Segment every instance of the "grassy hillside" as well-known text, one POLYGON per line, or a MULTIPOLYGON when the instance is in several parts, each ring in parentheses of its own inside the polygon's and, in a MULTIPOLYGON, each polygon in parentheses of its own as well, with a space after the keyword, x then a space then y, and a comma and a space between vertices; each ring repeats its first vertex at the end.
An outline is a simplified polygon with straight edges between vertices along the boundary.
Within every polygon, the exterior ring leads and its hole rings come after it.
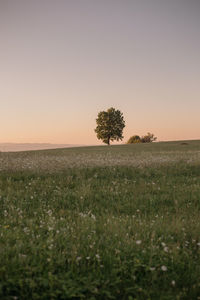
POLYGON ((162 299, 199 299, 200 289, 200 141, 186 141, 133 145, 88 147, 0 154, 0 299, 162 299))

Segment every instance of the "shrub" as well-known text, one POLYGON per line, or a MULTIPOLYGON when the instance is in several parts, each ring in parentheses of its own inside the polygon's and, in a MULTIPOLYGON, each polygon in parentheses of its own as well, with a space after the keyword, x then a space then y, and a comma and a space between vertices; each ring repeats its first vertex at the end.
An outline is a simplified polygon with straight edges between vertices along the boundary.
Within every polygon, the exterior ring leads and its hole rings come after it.
POLYGON ((157 137, 154 136, 154 134, 148 132, 147 135, 143 136, 142 135, 141 142, 144 143, 150 143, 154 141, 156 141, 157 137))
POLYGON ((127 140, 127 144, 140 143, 141 143, 141 140, 140 136, 136 135, 135 135, 131 137, 130 137, 128 141, 127 140))

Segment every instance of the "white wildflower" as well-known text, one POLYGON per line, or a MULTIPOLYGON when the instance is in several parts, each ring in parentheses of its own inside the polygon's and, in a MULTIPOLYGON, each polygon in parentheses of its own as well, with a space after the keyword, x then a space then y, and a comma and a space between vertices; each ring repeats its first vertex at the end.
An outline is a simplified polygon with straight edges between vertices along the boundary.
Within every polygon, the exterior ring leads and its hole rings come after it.
POLYGON ((77 263, 78 262, 82 259, 79 255, 77 258, 76 258, 77 263))
POLYGON ((165 272, 166 270, 167 272, 167 268, 164 264, 162 267, 161 265, 161 270, 165 272))
POLYGON ((52 215, 52 211, 50 210, 48 210, 47 213, 50 217, 52 215))
POLYGON ((136 243, 138 245, 139 245, 143 242, 141 240, 137 240, 136 243))
POLYGON ((50 244, 48 247, 49 251, 50 250, 53 248, 53 244, 50 244))
POLYGON ((175 280, 172 280, 171 282, 172 286, 175 286, 176 283, 175 280))
POLYGON ((22 258, 26 258, 28 256, 24 254, 19 254, 19 257, 22 258))
POLYGON ((96 220, 96 219, 95 215, 91 214, 91 218, 95 220, 96 220))

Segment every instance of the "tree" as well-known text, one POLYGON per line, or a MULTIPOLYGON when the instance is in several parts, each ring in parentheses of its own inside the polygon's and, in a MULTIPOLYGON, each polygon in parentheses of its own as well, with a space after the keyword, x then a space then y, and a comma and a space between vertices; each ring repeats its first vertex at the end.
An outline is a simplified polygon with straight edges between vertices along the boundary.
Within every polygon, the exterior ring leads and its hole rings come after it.
POLYGON ((97 126, 95 130, 97 134, 97 138, 102 140, 102 141, 108 145, 110 145, 110 141, 118 140, 117 141, 124 139, 122 134, 125 126, 125 123, 122 112, 111 107, 106 111, 102 111, 98 113, 98 116, 96 120, 97 126))
POLYGON ((127 144, 140 143, 141 143, 141 139, 140 136, 136 135, 132 136, 131 136, 127 142, 127 144))
POLYGON ((144 143, 150 143, 154 141, 156 141, 157 137, 154 136, 154 134, 148 132, 147 135, 143 136, 142 135, 141 142, 144 143))

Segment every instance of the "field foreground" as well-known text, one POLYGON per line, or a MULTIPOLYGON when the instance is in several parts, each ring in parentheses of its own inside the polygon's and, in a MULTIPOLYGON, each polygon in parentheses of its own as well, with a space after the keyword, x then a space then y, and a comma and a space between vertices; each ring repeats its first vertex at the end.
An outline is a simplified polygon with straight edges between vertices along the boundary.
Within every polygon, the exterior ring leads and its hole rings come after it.
POLYGON ((200 141, 188 141, 101 147, 88 147, 14 153, 0 153, 0 299, 118 299, 142 299, 146 300, 163 299, 200 299, 200 141))

